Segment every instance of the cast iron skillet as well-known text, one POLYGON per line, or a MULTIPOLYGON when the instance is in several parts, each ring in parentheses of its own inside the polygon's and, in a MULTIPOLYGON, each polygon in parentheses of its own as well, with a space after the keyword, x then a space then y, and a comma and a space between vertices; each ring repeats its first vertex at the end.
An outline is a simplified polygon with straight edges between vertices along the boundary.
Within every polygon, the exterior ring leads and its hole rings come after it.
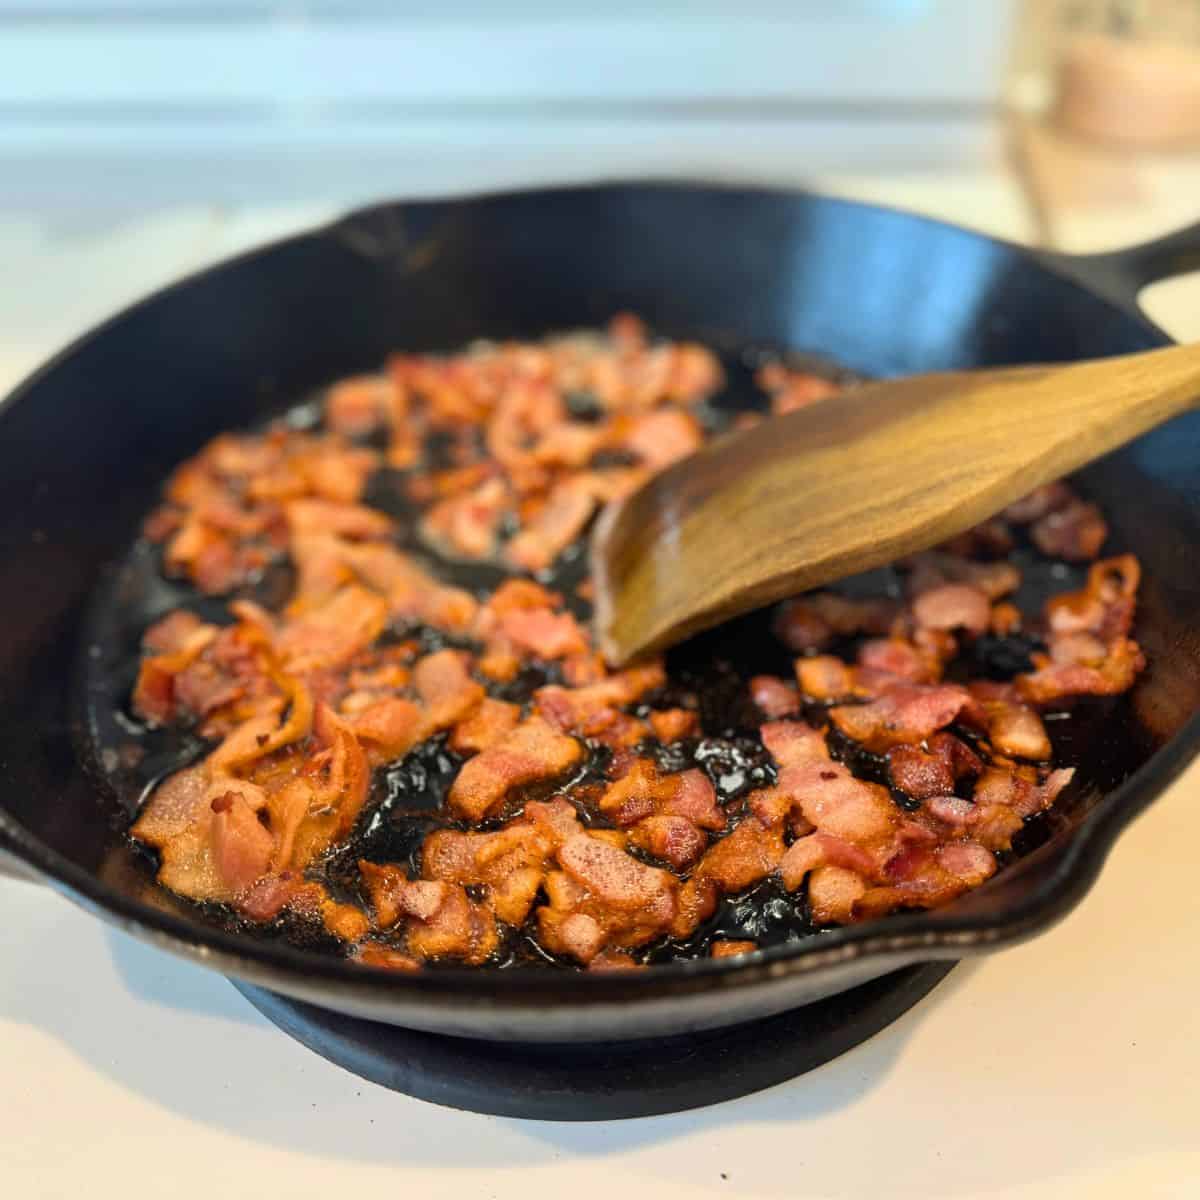
POLYGON ((219 431, 249 424, 340 375, 377 366, 390 349, 456 348, 475 336, 534 336, 563 327, 597 325, 621 307, 643 314, 657 331, 728 345, 763 343, 819 352, 870 375, 1117 354, 1168 341, 1136 308, 1136 290, 1154 279, 1200 266, 1200 226, 1127 252, 1076 259, 1038 253, 916 216, 821 197, 761 190, 633 184, 536 191, 439 202, 382 205, 227 262, 158 293, 85 336, 23 384, 0 410, 0 842, 40 878, 128 932, 220 971, 332 1009, 427 1030, 494 1039, 590 1040, 635 1038, 739 1022, 813 1001, 909 963, 991 951, 1047 929, 1085 895, 1120 831, 1180 773, 1200 744, 1200 583, 1194 549, 1200 539, 1200 414, 1180 419, 1091 468, 1078 482, 1111 516, 1114 547, 1135 549, 1146 570, 1137 634, 1152 664, 1126 706, 1127 717, 1100 731, 1077 799, 1044 845, 980 890, 939 913, 906 915, 769 950, 751 961, 695 961, 631 973, 431 971, 413 976, 377 972, 266 940, 221 932, 153 888, 121 839, 124 815, 87 769, 77 717, 82 608, 105 568, 127 545, 170 468, 219 431))

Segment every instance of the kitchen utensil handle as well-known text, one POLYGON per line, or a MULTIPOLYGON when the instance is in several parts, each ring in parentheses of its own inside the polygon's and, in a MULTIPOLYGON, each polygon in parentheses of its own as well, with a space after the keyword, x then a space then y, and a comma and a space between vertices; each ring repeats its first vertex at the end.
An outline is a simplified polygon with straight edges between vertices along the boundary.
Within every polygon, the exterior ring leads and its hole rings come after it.
POLYGON ((1117 250, 1085 255, 1042 251, 1042 257, 1051 266, 1078 279, 1087 286, 1129 310, 1139 311, 1138 297, 1141 290, 1149 284, 1200 269, 1200 221, 1192 225, 1146 242, 1117 250))

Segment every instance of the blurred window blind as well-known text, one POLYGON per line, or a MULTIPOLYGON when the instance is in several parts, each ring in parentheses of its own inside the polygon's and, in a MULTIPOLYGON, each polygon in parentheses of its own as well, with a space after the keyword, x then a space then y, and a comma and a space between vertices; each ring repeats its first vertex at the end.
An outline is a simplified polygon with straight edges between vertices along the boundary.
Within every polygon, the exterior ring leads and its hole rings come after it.
POLYGON ((446 0, 438 4, 378 1, 205 3, 200 0, 32 0, 0 0, 0 115, 92 121, 133 116, 340 117, 411 106, 450 108, 500 104, 554 106, 986 105, 996 97, 1006 52, 1010 2, 1003 0, 844 0, 829 2, 662 0, 658 3, 562 0, 446 0))

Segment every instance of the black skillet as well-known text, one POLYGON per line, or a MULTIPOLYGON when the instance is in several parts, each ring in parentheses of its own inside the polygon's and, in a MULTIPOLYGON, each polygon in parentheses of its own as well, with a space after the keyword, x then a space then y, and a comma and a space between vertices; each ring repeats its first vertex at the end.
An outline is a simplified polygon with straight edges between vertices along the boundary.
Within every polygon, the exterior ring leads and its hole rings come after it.
POLYGON ((420 1029, 492 1039, 573 1041, 632 1038, 731 1024, 808 1003, 912 963, 995 950, 1047 929, 1085 895, 1120 831, 1180 773, 1200 744, 1200 414, 1179 419, 1089 469, 1078 482, 1110 515, 1114 548, 1136 550, 1146 571, 1137 632, 1151 665, 1128 700, 1096 723, 1081 758, 1080 785, 1040 846, 980 890, 939 913, 906 915, 774 948, 745 963, 701 961, 599 977, 558 971, 435 971, 399 977, 279 943, 222 931, 158 892, 121 837, 126 816, 97 776, 79 720, 83 609, 106 565, 122 554, 170 468, 220 430, 251 424, 340 375, 377 366, 391 349, 452 349, 480 335, 528 337, 564 327, 597 325, 622 307, 642 313, 656 330, 734 347, 757 343, 817 352, 871 375, 1098 356, 1155 347, 1169 340, 1136 309, 1136 291, 1151 281, 1200 266, 1200 226, 1124 252, 1077 259, 1029 250, 919 217, 822 197, 760 190, 637 184, 546 190, 440 202, 381 205, 202 272, 138 304, 78 341, 17 389, 0 410, 0 845, 41 879, 128 932, 232 976, 329 1008, 420 1029))

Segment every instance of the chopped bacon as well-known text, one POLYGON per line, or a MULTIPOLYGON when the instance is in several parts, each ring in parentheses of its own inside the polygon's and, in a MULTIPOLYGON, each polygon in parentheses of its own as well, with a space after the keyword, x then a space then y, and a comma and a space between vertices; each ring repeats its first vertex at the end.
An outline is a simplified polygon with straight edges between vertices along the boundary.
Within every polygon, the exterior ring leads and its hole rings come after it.
POLYGON ((670 929, 678 908, 678 882, 667 871, 642 865, 618 847, 592 834, 581 833, 568 839, 556 853, 563 872, 552 873, 546 880, 550 903, 537 910, 540 939, 550 950, 572 956, 587 964, 607 945, 629 949, 646 943, 670 929))
MULTIPOLYGON (((620 315, 606 334, 568 334, 539 343, 480 343, 457 355, 393 355, 383 373, 348 379, 328 390, 323 433, 278 426, 261 433, 221 435, 175 471, 143 532, 161 544, 164 567, 209 594, 237 590, 286 554, 293 570, 292 596, 270 611, 243 597, 224 604, 232 623, 212 626, 180 609, 147 630, 132 704, 148 723, 188 721, 215 745, 200 763, 154 788, 132 832, 161 855, 160 880, 187 898, 226 904, 246 920, 269 921, 286 912, 321 924, 360 963, 407 972, 439 960, 481 964, 506 959, 517 930, 532 931, 542 949, 594 970, 646 968, 638 949, 670 936, 720 957, 758 948, 701 932, 720 902, 775 874, 821 927, 945 903, 987 879, 1027 819, 1053 804, 1073 772, 1052 768, 1046 728, 1034 706, 1130 688, 1144 660, 1131 635, 1140 570, 1130 555, 1094 563, 1083 588, 1051 599, 1039 624, 1008 598, 1022 580, 1009 555, 1018 524, 1045 554, 1083 562, 1099 553, 1106 531, 1101 513, 1062 484, 1045 488, 934 550, 905 561, 907 600, 825 591, 801 595, 776 610, 775 631, 798 655, 794 680, 764 673, 748 680, 764 752, 747 795, 721 803, 705 769, 663 770, 690 755, 693 738, 733 732, 703 727, 710 700, 691 679, 669 682, 659 660, 614 673, 595 650, 585 617, 527 575, 569 561, 599 506, 619 500, 706 440, 692 403, 712 396, 723 378, 717 357, 700 345, 652 341, 638 319, 620 315), (374 771, 435 737, 460 762, 445 799, 450 825, 426 833, 406 863, 360 863, 361 898, 350 904, 311 875, 363 820, 374 771), (979 664, 1008 678, 1005 648, 984 643, 1028 630, 1038 636, 1030 668, 1007 684, 969 678, 979 664), (442 555, 504 567, 512 577, 476 594, 448 585, 442 555), (416 510, 404 524, 361 499, 383 462, 407 474, 380 479, 416 510), (433 550, 433 567, 396 544, 415 530, 433 550), (820 703, 836 736, 799 719, 820 703), (386 455, 353 439, 386 435, 386 455), (463 647, 426 652, 436 635, 463 647), (883 769, 897 796, 874 780, 883 769)), ((838 391, 838 383, 775 363, 759 373, 776 413, 838 391)), ((562 583, 587 604, 592 587, 570 567, 562 583)), ((765 414, 726 415, 714 407, 703 415, 732 427, 765 414)))
POLYGON ((979 634, 987 630, 990 614, 989 597, 981 590, 967 584, 945 584, 922 592, 913 600, 913 615, 919 625, 929 629, 942 630, 965 629, 968 633, 979 634))
POLYGON ((537 690, 534 699, 538 712, 552 725, 564 732, 570 731, 585 737, 592 736, 613 725, 619 715, 618 709, 633 702, 665 681, 665 674, 661 663, 655 662, 628 668, 597 683, 573 690, 552 685, 537 690))
POLYGON ((1037 520, 1030 530, 1032 539, 1043 554, 1071 561, 1089 561, 1097 557, 1108 534, 1108 526, 1096 505, 1074 500, 1065 507, 1049 513, 1037 520))
POLYGON ((471 677, 469 670, 469 657, 465 652, 446 649, 424 657, 415 664, 412 674, 413 684, 425 707, 425 721, 426 735, 454 725, 468 717, 478 706, 484 697, 484 688, 471 677))
POLYGON ((577 741, 556 731, 540 717, 530 717, 517 726, 509 735, 465 764, 452 785, 447 798, 451 809, 459 815, 477 821, 498 809, 513 789, 541 780, 551 780, 559 777, 580 759, 583 751, 577 741))
POLYGON ((991 602, 1019 588, 1021 580, 1020 570, 1010 562, 977 562, 943 551, 930 551, 912 557, 906 563, 909 568, 908 589, 911 595, 916 596, 947 584, 959 584, 968 586, 982 592, 991 602))
POLYGON ((856 690, 856 672, 841 659, 831 655, 818 655, 795 660, 795 670, 800 690, 804 696, 817 701, 844 700, 854 695, 856 690))
POLYGON ((511 504, 510 492, 504 480, 493 476, 465 494, 447 497, 428 509, 421 523, 422 535, 435 546, 446 548, 453 554, 472 559, 488 558, 493 554, 502 524, 511 504))
POLYGON ((425 716, 422 708, 411 700, 400 697, 390 697, 378 700, 354 715, 350 720, 351 727, 361 742, 365 744, 370 759, 375 765, 400 759, 425 737, 425 716))
POLYGON ((815 592, 784 603, 777 612, 774 627, 776 634, 789 648, 798 653, 825 648, 834 638, 862 634, 883 635, 888 633, 897 614, 897 604, 886 599, 856 600, 830 592, 815 592))
POLYGON ((504 739, 518 724, 520 717, 520 706, 489 698, 483 699, 475 710, 456 724, 448 744, 451 749, 460 754, 474 754, 488 749, 504 739))
POLYGON ((721 830, 726 826, 725 814, 717 804, 715 790, 703 772, 695 768, 674 774, 659 774, 652 759, 637 759, 622 777, 610 784, 598 801, 600 811, 611 817, 618 825, 632 825, 651 815, 681 816, 702 829, 721 830))
POLYGON ((1051 806, 1073 777, 1075 768, 1060 768, 1051 771, 1039 780, 1039 774, 1029 767, 1008 768, 993 765, 985 770, 975 785, 974 798, 976 805, 999 804, 1005 805, 1022 817, 1028 817, 1051 806))
POLYGON ((1026 759, 1043 760, 1050 758, 1052 747, 1041 717, 1030 707, 1021 702, 1016 686, 978 680, 969 685, 969 690, 984 711, 988 736, 994 748, 1003 754, 1026 759))
POLYGON ((664 860, 677 870, 684 870, 697 860, 708 845, 708 838, 692 821, 683 816, 663 815, 653 815, 640 820, 630 831, 630 842, 657 858, 664 860))
POLYGON ((696 451, 702 443, 702 432, 696 419, 687 412, 676 409, 663 409, 633 418, 629 424, 620 445, 636 455, 641 463, 653 471, 659 471, 696 451))
POLYGON ((917 745, 903 744, 892 747, 887 753, 889 775, 892 785, 916 800, 952 793, 959 779, 976 776, 983 768, 978 756, 961 741, 949 733, 941 732, 929 737, 926 750, 917 745))
POLYGON ((682 708, 651 711, 648 716, 650 726, 656 739, 663 744, 669 744, 697 734, 699 730, 699 718, 696 712, 682 708))
POLYGON ((836 707, 830 710, 830 719, 844 735, 876 752, 883 752, 897 744, 923 741, 935 732, 951 723, 971 702, 970 694, 962 687, 947 684, 930 686, 899 684, 886 691, 875 700, 867 704, 836 707))
POLYGON ((800 697, 797 687, 775 676, 760 675, 752 678, 749 685, 752 700, 763 714, 769 718, 779 718, 795 712, 800 708, 800 697))
POLYGON ((543 608, 513 610, 503 614, 500 619, 500 633, 520 650, 545 660, 563 659, 569 656, 586 654, 589 648, 585 632, 571 613, 555 612, 543 608))
POLYGON ((336 432, 351 436, 361 436, 373 432, 386 418, 394 389, 392 381, 385 375, 366 375, 343 379, 330 388, 325 404, 326 422, 336 432))
POLYGON ((736 893, 767 877, 778 865, 784 853, 782 830, 779 826, 767 827, 752 814, 743 817, 733 831, 709 847, 692 872, 693 884, 707 882, 726 894, 736 893))
POLYGON ((531 572, 548 568, 563 550, 580 535, 597 507, 598 499, 592 480, 587 476, 577 476, 556 485, 535 517, 507 543, 505 554, 512 563, 531 572))
MULTIPOLYGON (((939 657, 902 638, 869 639, 860 646, 857 657, 859 665, 868 672, 889 675, 916 683, 936 683, 941 677, 941 662, 939 657)), ((833 673, 829 671, 829 682, 833 683, 833 673)), ((827 682, 823 679, 817 682, 816 687, 827 682)))
POLYGON ((1050 597, 1045 606, 1046 621, 1053 635, 1090 632, 1105 640, 1127 635, 1132 627, 1137 590, 1140 582, 1140 567, 1136 558, 1131 555, 1123 555, 1097 562, 1090 568, 1085 586, 1079 590, 1050 597))
POLYGON ((715 959, 739 956, 755 952, 758 948, 757 943, 749 940, 717 939, 710 944, 710 956, 715 959))
POLYGON ((780 721, 768 722, 760 727, 760 735, 764 745, 781 768, 829 760, 829 755, 823 734, 801 721, 780 721))
POLYGON ((1067 698, 1085 695, 1115 695, 1127 691, 1145 665, 1145 658, 1136 642, 1119 636, 1104 648, 1104 657, 1097 663, 1056 662, 1041 655, 1034 655, 1036 671, 1018 677, 1016 682, 1020 695, 1036 704, 1045 704, 1067 698))
POLYGON ((358 504, 339 503, 319 498, 305 498, 288 501, 284 510, 292 537, 326 534, 358 540, 376 539, 388 536, 394 527, 391 519, 374 509, 358 504))
POLYGON ((275 648, 288 670, 299 673, 344 663, 371 644, 383 630, 387 621, 387 605, 378 594, 356 585, 350 585, 339 590, 324 604, 285 624, 276 639, 275 648))

